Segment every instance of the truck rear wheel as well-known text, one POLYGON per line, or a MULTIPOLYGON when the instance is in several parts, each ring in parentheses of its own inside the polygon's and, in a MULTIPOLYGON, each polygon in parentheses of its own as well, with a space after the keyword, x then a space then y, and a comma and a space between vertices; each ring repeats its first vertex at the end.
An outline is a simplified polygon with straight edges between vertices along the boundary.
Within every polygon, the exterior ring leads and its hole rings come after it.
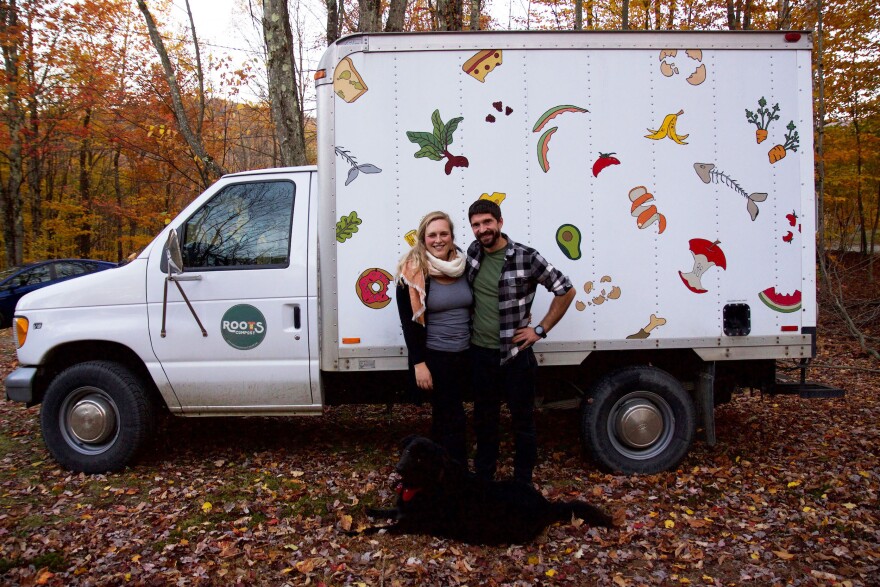
POLYGON ((61 373, 48 386, 41 408, 41 426, 45 443, 53 457, 64 467, 74 472, 101 473, 120 470, 126 466, 149 437, 154 427, 154 407, 141 381, 122 365, 107 361, 92 361, 72 366, 61 373))
POLYGON ((691 398, 676 379, 666 372, 653 367, 643 366, 631 366, 611 372, 596 383, 583 406, 582 419, 582 435, 585 447, 595 462, 603 469, 614 472, 651 474, 670 469, 678 465, 690 449, 696 429, 695 409, 691 398))

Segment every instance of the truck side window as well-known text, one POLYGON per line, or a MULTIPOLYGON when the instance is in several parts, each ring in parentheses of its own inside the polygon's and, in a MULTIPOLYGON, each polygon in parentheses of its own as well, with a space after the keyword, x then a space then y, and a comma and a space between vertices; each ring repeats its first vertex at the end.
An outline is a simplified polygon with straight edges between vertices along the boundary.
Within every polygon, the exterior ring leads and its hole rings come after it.
POLYGON ((187 269, 231 267, 241 268, 245 267, 262 268, 287 266, 289 262, 290 233, 296 184, 288 181, 272 181, 233 185, 225 187, 192 216, 185 224, 182 249, 184 265, 187 269))

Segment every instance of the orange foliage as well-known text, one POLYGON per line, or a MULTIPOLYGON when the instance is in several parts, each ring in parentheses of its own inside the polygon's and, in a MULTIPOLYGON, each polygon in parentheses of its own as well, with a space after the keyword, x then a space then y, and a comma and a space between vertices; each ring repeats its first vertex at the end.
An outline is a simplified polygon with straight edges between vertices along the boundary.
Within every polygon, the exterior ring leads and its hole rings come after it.
MULTIPOLYGON (((168 104, 167 88, 139 12, 129 0, 83 0, 74 8, 62 1, 23 0, 18 3, 20 31, 12 39, 21 50, 18 90, 23 101, 34 106, 23 111, 23 165, 26 181, 22 184, 20 210, 24 232, 23 260, 82 256, 118 261, 143 248, 165 223, 202 191, 197 164, 178 131, 168 104)), ((208 89, 202 131, 209 153, 231 172, 278 164, 268 104, 236 102, 213 95, 208 89)), ((190 40, 174 41, 178 33, 167 33, 167 48, 178 69, 178 78, 193 121, 198 117, 197 83, 190 40)), ((227 59, 216 63, 225 90, 248 83, 254 73, 248 70, 233 71, 227 59)), ((5 116, 0 118, 0 153, 8 153, 11 138, 5 116)), ((8 178, 8 159, 0 156, 0 182, 8 178)), ((10 105, 3 103, 4 114, 10 105)))

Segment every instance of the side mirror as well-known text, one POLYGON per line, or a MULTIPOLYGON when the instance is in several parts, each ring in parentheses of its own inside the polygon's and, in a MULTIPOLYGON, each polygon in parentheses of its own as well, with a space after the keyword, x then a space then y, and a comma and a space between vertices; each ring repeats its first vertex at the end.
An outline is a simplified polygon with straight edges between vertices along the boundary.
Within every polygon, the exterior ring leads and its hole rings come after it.
POLYGON ((184 272, 184 267, 179 239, 178 235, 176 230, 171 230, 168 235, 168 238, 166 246, 166 254, 168 265, 168 270, 169 274, 180 274, 184 272))

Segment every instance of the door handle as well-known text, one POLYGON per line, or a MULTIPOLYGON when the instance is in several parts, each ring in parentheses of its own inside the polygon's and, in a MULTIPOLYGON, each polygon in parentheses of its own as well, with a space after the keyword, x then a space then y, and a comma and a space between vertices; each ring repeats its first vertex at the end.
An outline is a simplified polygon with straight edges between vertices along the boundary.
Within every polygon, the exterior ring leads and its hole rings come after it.
POLYGON ((293 310, 294 314, 294 329, 300 329, 301 325, 301 310, 298 304, 294 306, 293 310))

